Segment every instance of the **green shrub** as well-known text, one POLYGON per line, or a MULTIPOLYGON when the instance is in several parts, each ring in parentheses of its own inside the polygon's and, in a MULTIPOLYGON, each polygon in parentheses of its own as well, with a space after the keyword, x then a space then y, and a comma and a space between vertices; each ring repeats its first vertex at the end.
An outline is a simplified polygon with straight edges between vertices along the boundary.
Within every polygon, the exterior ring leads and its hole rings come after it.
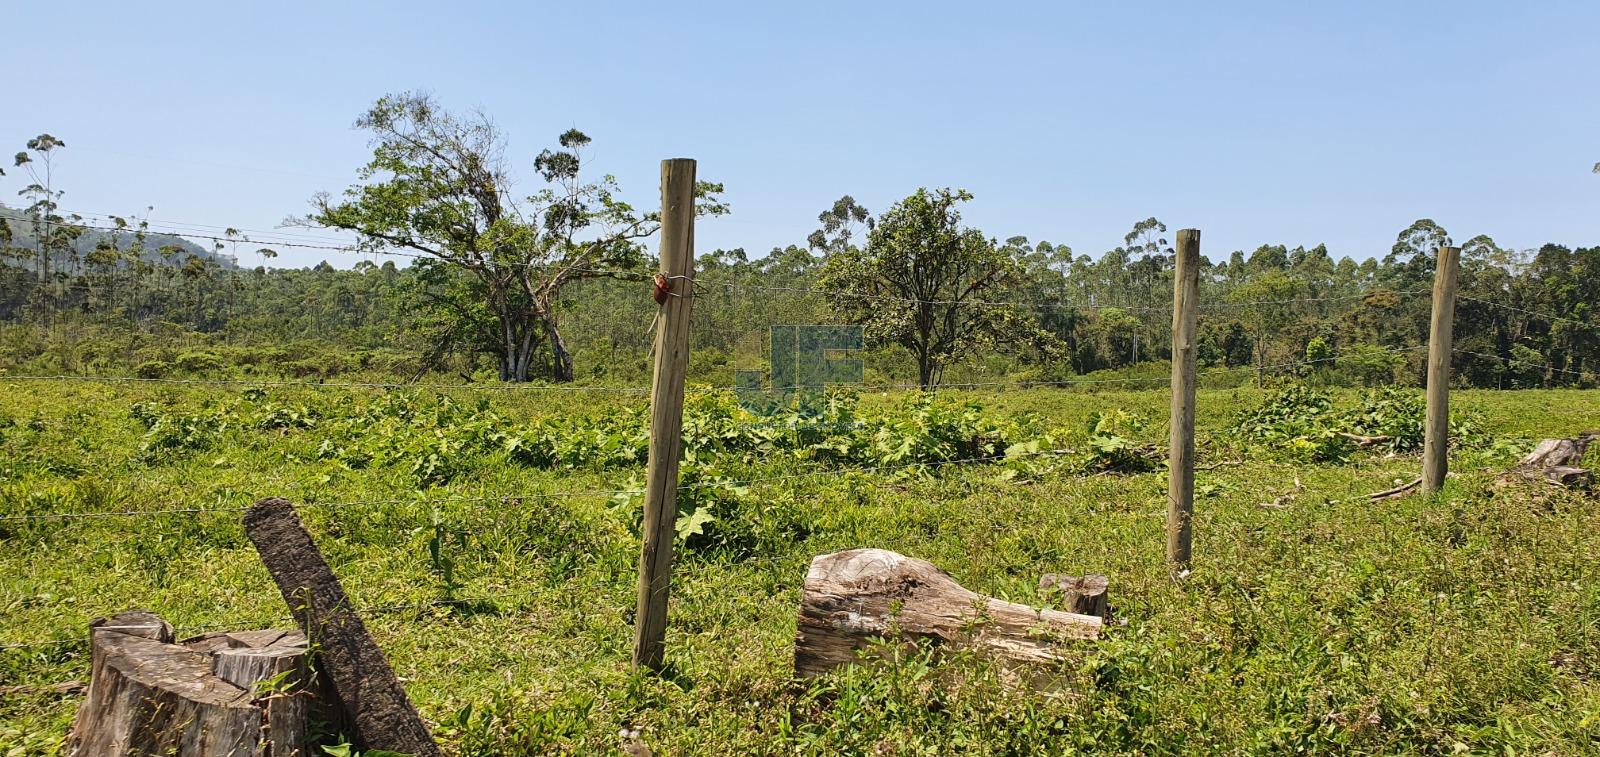
POLYGON ((174 364, 161 360, 150 360, 139 364, 134 371, 137 377, 145 379, 161 379, 169 375, 174 369, 174 364))
MULTIPOLYGON (((1391 386, 1367 391, 1354 408, 1336 409, 1328 392, 1293 383, 1271 392, 1259 408, 1243 413, 1233 428, 1248 441, 1263 445, 1287 458, 1308 461, 1345 461, 1358 449, 1358 441, 1345 435, 1371 438, 1368 449, 1390 453, 1408 453, 1422 449, 1425 433, 1426 402, 1419 391, 1391 386)), ((1476 417, 1458 416, 1451 419, 1451 434, 1454 446, 1479 448, 1490 441, 1476 417)))
POLYGON ((224 359, 214 353, 201 351, 191 351, 182 353, 177 357, 176 367, 187 374, 202 375, 214 373, 221 370, 225 365, 224 359))
POLYGON ((1353 444, 1327 425, 1334 411, 1331 396, 1327 392, 1299 384, 1291 384, 1272 390, 1259 408, 1243 413, 1235 425, 1235 430, 1247 440, 1269 447, 1290 459, 1310 461, 1342 461, 1353 451, 1353 444))
POLYGON ((1092 470, 1131 473, 1153 470, 1157 464, 1153 456, 1147 453, 1153 448, 1141 444, 1133 439, 1146 429, 1144 420, 1135 414, 1119 409, 1091 412, 1087 422, 1089 453, 1086 468, 1092 470))

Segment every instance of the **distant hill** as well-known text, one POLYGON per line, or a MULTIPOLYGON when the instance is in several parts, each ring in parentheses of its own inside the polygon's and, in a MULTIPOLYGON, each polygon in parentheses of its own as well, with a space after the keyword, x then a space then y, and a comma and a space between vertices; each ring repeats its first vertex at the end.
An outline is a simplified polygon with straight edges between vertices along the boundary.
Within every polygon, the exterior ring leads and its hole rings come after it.
MULTIPOLYGON (((152 232, 145 235, 143 260, 155 264, 168 263, 160 251, 162 247, 175 246, 182 251, 171 258, 171 263, 180 264, 192 256, 208 260, 223 268, 232 269, 238 268, 237 259, 231 255, 218 253, 179 236, 152 232)), ((13 237, 12 246, 32 250, 36 244, 31 217, 24 211, 0 206, 0 220, 8 221, 13 237)), ((123 232, 111 232, 92 230, 86 232, 74 242, 74 250, 81 256, 97 248, 103 240, 113 239, 117 249, 129 249, 134 245, 135 235, 133 231, 123 232)))

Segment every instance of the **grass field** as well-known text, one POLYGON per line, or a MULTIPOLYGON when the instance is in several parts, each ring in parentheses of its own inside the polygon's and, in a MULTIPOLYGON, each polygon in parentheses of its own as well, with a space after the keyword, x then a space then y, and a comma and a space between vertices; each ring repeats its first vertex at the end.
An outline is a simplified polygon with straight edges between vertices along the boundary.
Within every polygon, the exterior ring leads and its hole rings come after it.
MULTIPOLYGON (((370 614, 368 623, 447 751, 466 755, 620 750, 632 728, 657 754, 1238 753, 1600 753, 1600 504, 1585 496, 1497 482, 1495 474, 1536 439, 1600 427, 1600 391, 1455 392, 1454 407, 1486 428, 1492 442, 1458 454, 1446 493, 1369 503, 1364 495, 1416 475, 1417 458, 1360 453, 1340 462, 1306 463, 1241 439, 1234 422, 1263 399, 1256 389, 1202 390, 1198 401, 1201 463, 1236 462, 1198 473, 1194 573, 1176 583, 1163 566, 1164 471, 1100 474, 1082 464, 1090 414, 1116 407, 1149 421, 1126 432, 1140 443, 1165 441, 1165 391, 1087 393, 1046 389, 949 396, 983 406, 977 417, 938 423, 992 423, 1008 440, 1076 451, 1001 463, 853 472, 825 456, 744 448, 692 456, 714 520, 704 534, 687 537, 674 589, 666 676, 632 676, 628 667, 637 544, 637 497, 566 493, 633 489, 641 478, 636 432, 605 413, 639 398, 580 392, 459 392, 453 400, 371 391, 12 382, 0 391, 0 516, 70 512, 237 508, 266 495, 313 503, 391 500, 383 503, 306 509, 303 514, 357 604, 411 607, 370 614), (1054 692, 1022 690, 980 660, 919 657, 867 664, 805 686, 789 677, 800 583, 813 554, 868 545, 932 560, 970 589, 1036 605, 1041 572, 1108 574, 1116 620, 1100 642, 1075 648, 1054 692), (1304 489, 1281 510, 1260 507, 1300 481, 1304 489), (579 428, 556 443, 537 434, 579 428)), ((0 645, 83 636, 88 619, 131 607, 151 608, 181 627, 280 623, 285 609, 233 511, 63 520, 0 520, 0 645)), ((87 676, 85 641, 0 650, 0 755, 55 754, 78 701, 47 686, 87 676)), ((899 396, 867 395, 858 412, 916 426, 899 396)), ((690 431, 708 437, 735 432, 709 422, 690 431)))

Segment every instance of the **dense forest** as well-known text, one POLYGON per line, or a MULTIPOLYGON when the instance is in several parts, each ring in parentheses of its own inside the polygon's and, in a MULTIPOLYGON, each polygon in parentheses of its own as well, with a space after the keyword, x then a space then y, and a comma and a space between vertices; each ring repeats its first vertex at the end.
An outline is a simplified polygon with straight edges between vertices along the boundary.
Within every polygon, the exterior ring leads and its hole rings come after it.
MULTIPOLYGON (((373 135, 374 157, 341 197, 315 196, 311 213, 290 223, 351 233, 359 241, 333 254, 364 256, 352 267, 272 268, 273 244, 222 226, 212 234, 162 227, 134 216, 88 219, 62 210, 50 160, 66 143, 46 133, 29 142, 12 169, 32 181, 18 192, 29 204, 0 210, 0 367, 13 375, 48 373, 131 375, 147 378, 258 375, 326 378, 354 373, 416 381, 430 375, 479 380, 634 383, 646 381, 652 319, 650 242, 660 218, 618 200, 614 179, 584 179, 586 135, 571 129, 533 162, 546 187, 519 204, 508 199, 500 135, 485 117, 456 117, 422 95, 382 97, 356 124, 373 135), (237 265, 241 251, 259 259, 254 269, 237 265)), ((965 191, 919 189, 878 215, 845 196, 818 215, 819 228, 801 243, 753 256, 743 249, 709 251, 697 258, 691 379, 731 386, 735 370, 764 369, 768 325, 859 324, 865 328, 867 379, 935 385, 987 379, 1071 383, 1075 377, 1107 371, 1158 381, 1169 353, 1173 259, 1165 224, 1154 217, 1135 222, 1118 247, 1094 256, 1023 236, 996 238, 961 222, 965 191)), ((1335 259, 1326 248, 1271 244, 1202 261, 1199 361, 1217 379, 1264 382, 1281 374, 1352 385, 1415 384, 1421 377, 1437 251, 1458 243, 1434 221, 1422 218, 1401 231, 1382 256, 1335 259)), ((1462 243, 1454 361, 1458 384, 1499 388, 1593 385, 1600 370, 1600 343, 1590 310, 1600 298, 1600 247, 1507 249, 1481 233, 1462 243)), ((696 184, 698 215, 729 213, 717 183, 696 184)))

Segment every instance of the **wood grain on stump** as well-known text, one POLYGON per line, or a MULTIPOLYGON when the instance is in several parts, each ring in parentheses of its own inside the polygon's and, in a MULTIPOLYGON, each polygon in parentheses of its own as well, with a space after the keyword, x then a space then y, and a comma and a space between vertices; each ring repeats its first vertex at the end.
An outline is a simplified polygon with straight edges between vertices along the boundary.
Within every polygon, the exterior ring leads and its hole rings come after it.
POLYGON ((68 757, 143 757, 147 755, 175 755, 179 757, 298 757, 309 754, 305 697, 298 696, 305 679, 307 649, 303 636, 293 631, 248 632, 237 639, 216 633, 174 645, 172 626, 146 611, 131 611, 90 623, 91 679, 66 743, 68 757), (273 681, 270 692, 257 685, 273 681))

